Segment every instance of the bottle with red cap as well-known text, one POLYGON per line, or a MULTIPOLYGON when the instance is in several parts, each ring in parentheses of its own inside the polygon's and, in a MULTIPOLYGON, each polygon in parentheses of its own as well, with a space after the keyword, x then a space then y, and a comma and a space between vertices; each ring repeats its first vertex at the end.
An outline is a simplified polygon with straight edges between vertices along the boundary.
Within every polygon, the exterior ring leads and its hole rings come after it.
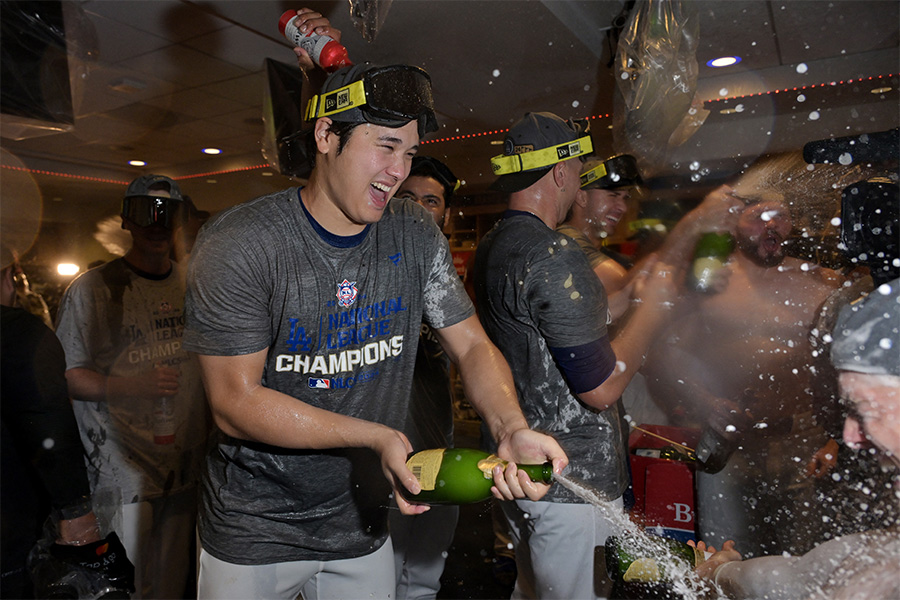
POLYGON ((352 65, 346 48, 337 41, 326 35, 316 34, 313 29, 307 34, 301 33, 296 23, 298 16, 296 10, 287 10, 279 20, 279 31, 296 46, 305 50, 313 61, 329 73, 337 70, 343 67, 352 65))

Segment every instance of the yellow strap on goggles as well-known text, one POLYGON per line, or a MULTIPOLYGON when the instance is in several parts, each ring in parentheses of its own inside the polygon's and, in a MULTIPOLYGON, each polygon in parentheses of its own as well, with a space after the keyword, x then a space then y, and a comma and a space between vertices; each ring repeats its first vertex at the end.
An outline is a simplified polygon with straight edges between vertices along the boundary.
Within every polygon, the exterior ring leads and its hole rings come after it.
POLYGON ((366 95, 364 85, 364 81, 361 79, 346 86, 325 94, 313 96, 308 102, 305 115, 305 120, 311 120, 335 114, 353 108, 357 108, 366 104, 366 95))
POLYGON ((580 175, 580 187, 583 188, 595 181, 604 177, 607 175, 607 171, 605 163, 601 163, 600 165, 580 175))
POLYGON ((553 165, 559 162, 580 156, 590 154, 593 150, 590 134, 573 141, 534 151, 511 155, 498 155, 491 159, 492 168, 495 175, 501 175, 530 170, 553 165))

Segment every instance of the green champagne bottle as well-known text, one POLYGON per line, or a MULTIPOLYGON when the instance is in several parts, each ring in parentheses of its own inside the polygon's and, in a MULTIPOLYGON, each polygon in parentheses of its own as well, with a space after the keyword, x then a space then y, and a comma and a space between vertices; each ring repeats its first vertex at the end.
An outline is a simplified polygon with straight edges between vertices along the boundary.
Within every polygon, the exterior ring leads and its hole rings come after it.
POLYGON ((713 281, 716 274, 725 264, 735 247, 734 237, 728 232, 707 232, 700 237, 695 247, 692 264, 689 274, 688 283, 691 288, 698 292, 709 293, 713 291, 713 281))
POLYGON ((667 578, 667 571, 672 569, 666 565, 672 565, 674 560, 684 563, 691 569, 707 559, 707 553, 680 541, 655 535, 644 535, 639 538, 635 536, 610 536, 605 543, 605 551, 607 571, 613 581, 626 584, 664 582, 667 578))
MULTIPOLYGON (((463 504, 479 502, 492 497, 491 490, 493 483, 492 468, 497 465, 506 466, 507 462, 494 455, 479 450, 463 448, 424 449, 409 456, 407 465, 417 478, 422 489, 421 493, 414 495, 401 486, 401 494, 408 502, 418 504, 463 504)), ((518 468, 526 472, 534 482, 551 483, 553 476, 551 462, 535 465, 517 464, 518 468)))

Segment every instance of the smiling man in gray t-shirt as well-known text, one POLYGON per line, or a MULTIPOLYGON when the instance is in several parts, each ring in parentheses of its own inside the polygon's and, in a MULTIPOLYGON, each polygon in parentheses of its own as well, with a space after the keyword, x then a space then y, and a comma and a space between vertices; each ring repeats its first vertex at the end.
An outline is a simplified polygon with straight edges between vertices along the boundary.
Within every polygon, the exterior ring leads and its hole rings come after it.
MULTIPOLYGON (((410 504, 395 492, 402 487, 416 494, 421 487, 405 463, 412 446, 400 431, 406 415, 419 329, 423 320, 433 327, 447 353, 458 365, 470 396, 499 444, 498 455, 515 463, 552 460, 557 471, 566 466, 566 456, 552 438, 529 429, 516 401, 508 367, 481 327, 453 269, 447 243, 424 208, 391 197, 407 175, 421 135, 436 128, 429 79, 424 70, 404 65, 381 67, 362 64, 333 73, 310 105, 314 125, 307 135, 316 161, 307 187, 272 194, 231 209, 206 226, 194 248, 188 278, 186 347, 198 354, 213 414, 222 435, 208 457, 200 518, 201 543, 199 594, 200 598, 284 598, 393 597, 395 590, 393 558, 386 527, 390 488, 403 514, 422 514, 428 507, 410 504)), ((531 482, 512 465, 493 471, 496 496, 502 498, 541 497, 549 486, 531 482)), ((317 26, 318 15, 302 11, 303 27, 317 26)), ((301 66, 313 67, 304 52, 298 51, 301 66)))

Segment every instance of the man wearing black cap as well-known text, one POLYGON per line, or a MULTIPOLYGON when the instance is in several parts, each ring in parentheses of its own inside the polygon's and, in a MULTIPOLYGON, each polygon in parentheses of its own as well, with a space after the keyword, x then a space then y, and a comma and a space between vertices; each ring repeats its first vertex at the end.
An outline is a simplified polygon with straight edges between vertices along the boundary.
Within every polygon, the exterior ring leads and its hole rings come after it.
MULTIPOLYGON (((732 598, 896 598, 900 596, 900 529, 895 525, 888 528, 843 536, 824 543, 801 556, 766 556, 743 561, 731 544, 697 568, 699 572, 713 580, 732 598)), ((900 345, 900 279, 879 286, 864 299, 842 310, 833 334, 831 361, 838 371, 841 396, 849 409, 843 432, 844 443, 853 448, 876 451, 895 469, 900 468, 900 345)), ((895 479, 894 494, 900 497, 900 479, 895 479)))
MULTIPOLYGON (((666 304, 674 297, 674 276, 659 264, 658 276, 647 282, 631 319, 612 341, 607 334, 608 312, 605 292, 584 255, 572 239, 553 230, 569 211, 580 186, 581 160, 574 160, 591 152, 591 139, 584 122, 566 121, 550 113, 529 113, 511 128, 505 142, 504 154, 492 159, 494 172, 500 175, 493 188, 510 193, 509 207, 496 227, 482 239, 475 258, 475 288, 480 317, 488 333, 510 363, 521 405, 531 426, 555 436, 572 460, 567 473, 596 489, 600 495, 619 503, 628 482, 624 442, 616 401, 640 365, 651 337, 667 312, 666 304)), ((541 501, 519 500, 502 505, 512 530, 519 573, 513 598, 598 598, 603 594, 593 583, 605 581, 605 569, 594 554, 613 530, 611 522, 565 487, 557 485, 541 501)))
POLYGON ((66 375, 83 443, 88 455, 88 473, 94 500, 108 498, 120 503, 122 518, 121 538, 136 567, 136 597, 179 597, 184 591, 189 570, 196 510, 196 481, 205 447, 208 421, 197 361, 181 347, 184 325, 184 276, 180 266, 170 259, 175 228, 183 222, 183 200, 178 183, 163 175, 142 175, 129 184, 122 204, 122 227, 132 235, 133 244, 124 256, 84 273, 70 284, 61 301, 56 332, 66 353, 66 375))
POLYGON ((627 267, 617 260, 611 252, 603 248, 604 241, 615 233, 620 222, 628 212, 628 203, 634 190, 641 182, 635 159, 629 155, 617 155, 604 160, 592 158, 586 160, 582 169, 580 189, 566 219, 556 230, 574 239, 587 255, 591 266, 603 284, 607 294, 612 294, 623 288, 627 279, 627 267))
POLYGON ((404 198, 418 203, 429 211, 438 227, 442 230, 449 215, 451 199, 460 185, 459 181, 446 164, 435 158, 427 156, 415 156, 412 161, 410 174, 401 186, 396 195, 399 198, 404 198))
POLYGON ((457 363, 469 396, 498 442, 498 454, 512 464, 493 470, 496 497, 541 497, 549 486, 531 482, 513 463, 552 461, 557 472, 567 464, 565 454, 551 437, 530 430, 516 401, 508 367, 481 327, 451 261, 448 243, 427 212, 413 202, 391 198, 407 175, 421 136, 436 129, 429 75, 417 67, 359 65, 334 72, 308 106, 315 163, 307 186, 265 196, 227 210, 205 226, 194 247, 188 277, 186 346, 199 355, 212 411, 221 434, 208 458, 200 517, 201 554, 199 592, 201 598, 392 597, 396 593, 393 557, 387 529, 387 512, 392 501, 405 514, 421 514, 429 507, 407 503, 396 491, 402 487, 417 494, 422 488, 405 462, 412 447, 403 432, 419 332, 423 319, 433 328, 447 354, 457 363))
MULTIPOLYGON (((459 507, 455 505, 433 506, 429 511, 418 515, 405 515, 396 510, 390 512, 390 530, 394 551, 397 580, 396 600, 435 598, 440 588, 440 580, 459 517, 459 507)), ((433 448, 453 447, 453 413, 450 374, 450 360, 429 324, 423 321, 419 338, 410 404, 403 430, 415 451, 433 448)), ((414 202, 428 210, 439 229, 443 229, 453 195, 460 182, 444 163, 433 157, 415 156, 412 161, 409 175, 400 186, 395 197, 414 202)))

